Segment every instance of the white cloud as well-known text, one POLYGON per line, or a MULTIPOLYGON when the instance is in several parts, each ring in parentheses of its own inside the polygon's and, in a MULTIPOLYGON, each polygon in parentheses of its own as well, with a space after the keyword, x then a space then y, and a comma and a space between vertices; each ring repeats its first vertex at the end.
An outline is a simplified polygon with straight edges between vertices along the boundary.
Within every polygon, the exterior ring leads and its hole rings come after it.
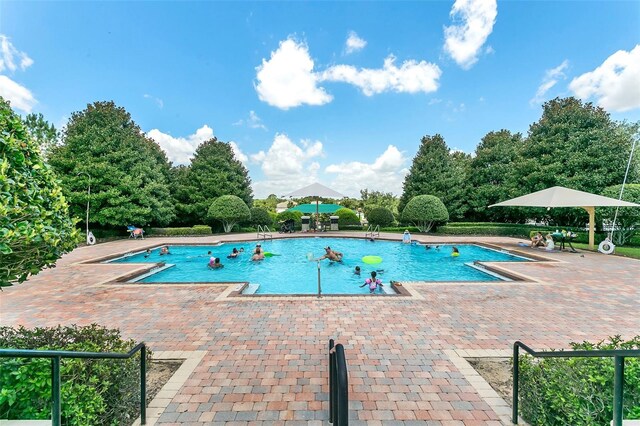
POLYGON ((564 72, 569 66, 569 60, 564 60, 560 65, 554 68, 545 71, 545 76, 544 76, 541 84, 538 88, 534 97, 530 100, 530 104, 534 105, 539 104, 545 101, 545 96, 548 90, 549 90, 556 85, 560 78, 566 79, 566 76, 564 72))
POLYGON ((236 142, 230 140, 229 144, 231 147, 234 154, 235 158, 241 162, 246 165, 248 161, 248 156, 242 152, 240 148, 236 142))
POLYGON ((625 111, 640 107, 640 45, 636 45, 630 52, 619 50, 607 58, 599 67, 572 80, 569 87, 575 95, 585 100, 594 96, 599 106, 611 111, 625 111))
POLYGON ((246 125, 251 128, 259 128, 267 131, 268 129, 262 122, 258 115, 252 110, 249 113, 249 117, 245 120, 246 119, 241 119, 231 125, 238 126, 246 125))
POLYGON ((33 107, 37 102, 32 93, 25 87, 17 83, 4 75, 0 75, 0 96, 11 102, 12 107, 27 113, 31 113, 33 107))
POLYGON ((350 65, 337 65, 329 68, 321 74, 321 81, 332 81, 345 82, 359 87, 366 96, 370 96, 387 91, 414 93, 421 92, 428 93, 436 91, 438 87, 438 80, 441 74, 441 70, 437 65, 422 61, 418 62, 414 60, 404 61, 399 69, 395 64, 395 57, 391 55, 384 60, 383 68, 379 69, 356 68, 350 65))
POLYGON ((201 128, 197 129, 195 133, 186 137, 174 137, 168 134, 164 133, 157 129, 153 129, 146 134, 156 141, 159 145, 167 154, 169 160, 176 164, 188 164, 196 149, 201 143, 214 137, 213 129, 205 124, 201 128))
POLYGON ((286 134, 276 134, 272 144, 267 151, 261 151, 250 156, 251 162, 259 164, 266 179, 252 183, 257 198, 263 198, 272 193, 283 195, 296 189, 315 182, 320 165, 313 159, 323 156, 323 145, 320 141, 303 140, 298 144, 294 143, 286 134))
POLYGON ((144 94, 143 96, 145 99, 149 99, 153 100, 160 109, 162 109, 164 105, 163 100, 154 96, 148 94, 144 94))
POLYGON ((497 4, 496 0, 456 0, 450 13, 454 25, 445 28, 445 42, 444 49, 455 61, 459 65, 464 69, 468 69, 476 63, 478 59, 478 55, 483 45, 492 31, 497 15, 497 4))
POLYGON ((23 71, 35 62, 24 52, 17 50, 10 41, 9 38, 4 35, 0 35, 0 72, 7 70, 13 72, 19 68, 23 71))
POLYGON ((366 41, 358 36, 354 31, 351 31, 348 36, 346 43, 345 50, 347 54, 353 53, 362 49, 367 45, 366 41))
POLYGON ((322 105, 332 101, 332 96, 326 93, 324 89, 317 86, 317 76, 313 73, 314 63, 309 54, 307 44, 289 39, 280 42, 279 48, 275 52, 271 52, 271 59, 263 60, 261 65, 257 67, 257 82, 255 86, 259 99, 271 105, 285 110, 305 104, 312 105, 322 105))
POLYGON ((326 173, 337 174, 331 185, 332 188, 346 195, 358 197, 360 189, 367 188, 371 190, 375 190, 387 192, 392 192, 398 195, 402 193, 402 186, 405 175, 409 172, 406 166, 408 159, 393 145, 389 145, 385 151, 371 164, 354 161, 346 163, 334 164, 327 166, 325 170, 326 173))

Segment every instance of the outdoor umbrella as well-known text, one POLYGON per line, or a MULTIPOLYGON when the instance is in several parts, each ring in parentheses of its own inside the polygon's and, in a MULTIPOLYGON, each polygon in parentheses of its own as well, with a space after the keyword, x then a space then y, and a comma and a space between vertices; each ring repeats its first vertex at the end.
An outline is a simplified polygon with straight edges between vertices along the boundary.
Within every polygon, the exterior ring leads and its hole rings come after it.
POLYGON ((602 196, 559 186, 554 187, 532 193, 495 204, 488 207, 505 206, 546 207, 577 207, 582 208, 589 213, 589 244, 590 250, 594 248, 595 207, 601 207, 605 206, 610 207, 640 207, 640 205, 633 203, 602 196))
POLYGON ((285 197, 297 198, 306 197, 316 197, 316 218, 320 217, 319 216, 319 202, 318 197, 331 198, 337 199, 344 198, 344 195, 325 186, 319 183, 315 183, 285 195, 285 197))
POLYGON ((312 213, 315 211, 319 213, 334 213, 338 210, 345 207, 336 204, 324 203, 319 205, 316 203, 312 204, 301 204, 294 207, 288 209, 287 211, 299 211, 303 213, 312 213))

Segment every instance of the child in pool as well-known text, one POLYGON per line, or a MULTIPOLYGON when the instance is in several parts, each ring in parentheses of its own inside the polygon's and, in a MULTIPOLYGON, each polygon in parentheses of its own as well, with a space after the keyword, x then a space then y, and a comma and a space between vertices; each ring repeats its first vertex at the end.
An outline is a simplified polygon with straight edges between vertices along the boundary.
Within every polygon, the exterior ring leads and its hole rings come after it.
POLYGON ((360 276, 361 272, 361 268, 358 266, 356 266, 354 272, 354 274, 360 276))
POLYGON ((381 287, 383 286, 382 282, 378 279, 376 278, 377 274, 376 271, 372 271, 371 274, 371 278, 366 279, 363 285, 359 287, 364 287, 368 285, 370 293, 370 294, 374 294, 377 288, 381 287))
POLYGON ((236 258, 238 256, 239 252, 237 249, 237 248, 234 247, 231 254, 226 257, 229 258, 236 258))
POLYGON ((220 258, 219 258, 214 257, 210 258, 208 266, 211 269, 218 269, 223 267, 225 266, 220 263, 220 258))
POLYGON ((145 253, 144 258, 148 258, 151 254, 151 250, 149 249, 147 249, 145 253))
POLYGON ((460 253, 457 247, 453 246, 451 256, 453 257, 457 257, 461 254, 460 253))

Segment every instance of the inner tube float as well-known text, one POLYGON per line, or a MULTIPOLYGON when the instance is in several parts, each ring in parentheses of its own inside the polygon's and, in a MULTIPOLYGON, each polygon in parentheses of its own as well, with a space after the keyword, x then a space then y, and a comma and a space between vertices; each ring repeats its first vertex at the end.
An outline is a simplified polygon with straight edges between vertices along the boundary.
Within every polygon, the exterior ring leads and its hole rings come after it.
POLYGON ((378 256, 368 255, 370 256, 365 256, 361 259, 363 263, 368 264, 378 264, 382 262, 382 257, 378 256))
POLYGON ((96 240, 92 232, 89 232, 87 236, 87 244, 90 245, 94 245, 96 242, 96 240))
POLYGON ((615 250, 615 246, 610 240, 606 239, 605 240, 601 242, 598 246, 598 251, 604 254, 611 254, 615 250))

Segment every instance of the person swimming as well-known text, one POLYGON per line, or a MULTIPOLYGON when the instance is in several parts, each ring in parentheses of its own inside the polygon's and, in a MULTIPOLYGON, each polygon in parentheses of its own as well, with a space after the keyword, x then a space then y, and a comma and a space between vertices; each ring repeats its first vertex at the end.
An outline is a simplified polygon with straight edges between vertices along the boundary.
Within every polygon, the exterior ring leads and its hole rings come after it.
POLYGON ((265 256, 264 253, 263 253, 260 245, 257 245, 253 255, 251 259, 253 261, 259 261, 264 260, 265 256))
POLYGON ((171 254, 169 250, 169 246, 167 245, 166 245, 162 247, 160 251, 160 255, 167 255, 171 254))
POLYGON ((354 274, 360 276, 361 274, 361 268, 358 266, 356 266, 354 272, 354 274))
POLYGON ((236 258, 240 252, 234 247, 231 254, 226 257, 228 258, 236 258))
POLYGON ((145 253, 144 258, 148 258, 151 254, 151 250, 149 249, 147 249, 145 253))
POLYGON ((220 258, 212 257, 211 257, 209 261, 208 267, 211 269, 217 269, 222 268, 225 266, 224 265, 220 263, 220 258))
POLYGON ((325 255, 321 256, 320 258, 316 259, 317 261, 325 259, 329 259, 330 261, 337 262, 341 262, 343 257, 342 253, 331 249, 328 245, 325 249, 325 255))
POLYGON ((460 253, 457 247, 453 246, 451 256, 453 257, 457 257, 461 254, 460 253))
POLYGON ((368 285, 369 290, 371 294, 375 293, 376 289, 381 288, 383 285, 381 281, 376 277, 377 275, 376 271, 372 271, 371 274, 371 278, 366 279, 364 283, 360 287, 364 287, 368 285))

